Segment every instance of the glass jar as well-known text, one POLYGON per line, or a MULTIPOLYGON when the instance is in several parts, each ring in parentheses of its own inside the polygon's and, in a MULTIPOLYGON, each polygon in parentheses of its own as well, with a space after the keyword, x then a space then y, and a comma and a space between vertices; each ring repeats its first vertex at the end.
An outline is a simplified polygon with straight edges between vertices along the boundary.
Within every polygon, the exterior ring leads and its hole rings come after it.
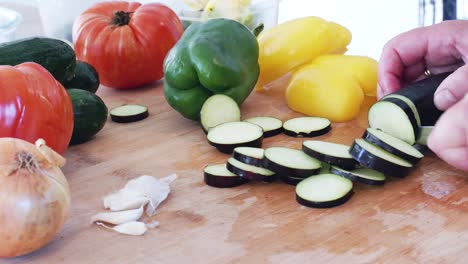
POLYGON ((22 15, 17 12, 13 10, 1 7, 0 8, 0 43, 12 41, 15 39, 16 31, 22 20, 22 15))
POLYGON ((94 3, 99 2, 99 0, 38 0, 38 6, 41 19, 45 35, 49 37, 65 40, 72 42, 72 29, 75 18, 94 3))

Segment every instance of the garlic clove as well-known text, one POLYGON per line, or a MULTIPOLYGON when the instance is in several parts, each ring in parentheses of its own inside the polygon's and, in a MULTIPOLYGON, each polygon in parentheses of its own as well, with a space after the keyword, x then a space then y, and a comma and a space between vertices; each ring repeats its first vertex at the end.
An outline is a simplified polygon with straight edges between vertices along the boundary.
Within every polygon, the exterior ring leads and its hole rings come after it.
POLYGON ((143 213, 143 206, 139 207, 141 208, 135 209, 115 212, 101 213, 96 214, 92 216, 92 222, 104 222, 117 225, 133 221, 140 219, 143 213))
POLYGON ((117 232, 124 234, 131 235, 142 235, 147 231, 147 227, 144 222, 136 221, 131 221, 133 222, 129 222, 115 226, 112 229, 117 232))
POLYGON ((144 206, 148 203, 150 199, 140 194, 140 193, 124 189, 119 191, 108 195, 103 198, 103 202, 104 208, 109 209, 112 211, 120 211, 125 210, 136 209, 144 206))

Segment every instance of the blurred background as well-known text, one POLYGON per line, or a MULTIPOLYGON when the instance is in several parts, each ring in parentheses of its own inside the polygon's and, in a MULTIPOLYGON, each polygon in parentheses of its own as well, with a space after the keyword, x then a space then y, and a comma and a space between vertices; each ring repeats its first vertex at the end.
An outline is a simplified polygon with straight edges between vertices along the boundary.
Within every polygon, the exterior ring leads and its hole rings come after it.
MULTIPOLYGON (((351 1, 347 0, 262 0, 269 5, 276 5, 277 9, 263 6, 259 8, 269 12, 268 19, 279 23, 299 17, 314 15, 337 22, 350 29, 353 35, 353 39, 349 48, 348 54, 372 56, 375 60, 379 58, 383 45, 394 36, 400 33, 416 27, 427 25, 450 19, 465 19, 467 7, 464 0, 355 0, 351 1)), ((18 12, 21 16, 15 17, 6 10, 0 8, 0 35, 0 42, 16 38, 20 38, 35 35, 54 35, 61 38, 70 39, 70 33, 60 35, 58 28, 69 27, 74 16, 84 8, 97 0, 0 0, 0 7, 7 8, 18 12), (10 33, 13 24, 18 29, 10 33)), ((152 2, 165 2, 177 9, 181 7, 177 0, 154 1, 148 0, 142 0, 141 3, 152 2)))

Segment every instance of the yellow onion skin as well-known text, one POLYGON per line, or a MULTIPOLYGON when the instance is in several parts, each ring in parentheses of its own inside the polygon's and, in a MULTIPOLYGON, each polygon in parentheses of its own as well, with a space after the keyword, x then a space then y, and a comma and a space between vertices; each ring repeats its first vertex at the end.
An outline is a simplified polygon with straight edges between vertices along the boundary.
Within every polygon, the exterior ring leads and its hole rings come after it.
POLYGON ((33 144, 19 139, 9 138, 0 138, 0 258, 8 258, 21 256, 35 251, 43 247, 51 241, 60 231, 69 216, 71 197, 68 183, 60 168, 65 164, 65 159, 44 144, 33 144))

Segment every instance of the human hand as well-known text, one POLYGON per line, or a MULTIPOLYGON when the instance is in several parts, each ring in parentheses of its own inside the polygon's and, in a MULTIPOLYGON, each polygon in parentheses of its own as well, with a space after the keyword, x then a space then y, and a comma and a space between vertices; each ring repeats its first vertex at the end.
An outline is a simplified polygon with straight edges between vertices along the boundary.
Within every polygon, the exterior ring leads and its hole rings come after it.
POLYGON ((448 163, 454 166, 468 171, 468 100, 466 95, 468 91, 468 66, 464 65, 468 58, 468 21, 446 21, 432 26, 414 29, 397 36, 388 42, 383 49, 379 64, 379 80, 378 99, 393 92, 410 83, 423 78, 426 70, 434 74, 450 71, 456 71, 441 83, 434 96, 435 105, 441 110, 447 110, 440 118, 428 141, 429 148, 448 163))
POLYGON ((428 139, 428 147, 442 159, 452 166, 463 170, 468 171, 468 92, 464 97, 464 98, 450 108, 440 117, 428 139))

